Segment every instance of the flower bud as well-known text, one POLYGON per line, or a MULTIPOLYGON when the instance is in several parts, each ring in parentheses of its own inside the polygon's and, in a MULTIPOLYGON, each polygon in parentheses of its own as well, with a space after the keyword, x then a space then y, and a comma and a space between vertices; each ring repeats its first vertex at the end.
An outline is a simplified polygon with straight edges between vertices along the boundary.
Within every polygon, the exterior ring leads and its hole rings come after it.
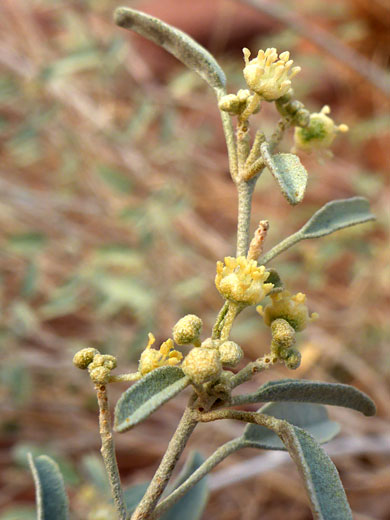
POLYGON ((281 347, 285 348, 289 348, 294 345, 296 340, 295 335, 295 331, 293 327, 284 319, 279 318, 271 322, 272 341, 281 347))
POLYGON ((91 370, 89 366, 89 371, 90 377, 93 382, 97 384, 105 384, 108 382, 110 375, 110 369, 104 366, 98 366, 92 369, 91 370))
POLYGON ((291 349, 287 358, 285 361, 285 364, 287 368, 295 370, 296 369, 300 366, 301 362, 301 353, 295 349, 291 349))
POLYGON ((195 341, 199 340, 199 336, 201 331, 203 322, 198 316, 191 314, 185 316, 178 321, 173 328, 173 338, 175 342, 179 345, 191 344, 195 341))
POLYGON ((207 382, 214 381, 218 378, 222 371, 222 367, 218 351, 214 349, 200 347, 192 349, 183 361, 182 366, 183 372, 196 384, 202 384, 207 382))
POLYGON ((75 366, 81 369, 87 369, 89 364, 92 362, 95 356, 100 354, 98 350, 94 348, 84 348, 76 353, 73 358, 73 362, 75 366))
POLYGON ((232 341, 226 341, 219 345, 218 349, 220 356, 220 360, 223 365, 229 367, 233 367, 237 366, 243 357, 243 351, 239 345, 232 341))
POLYGON ((280 318, 286 321, 296 332, 301 331, 306 328, 307 324, 319 316, 314 312, 310 317, 306 303, 306 296, 302 293, 297 293, 293 297, 289 291, 282 291, 282 292, 271 295, 272 303, 268 304, 263 310, 260 305, 256 310, 263 316, 265 324, 270 327, 274 320, 276 320, 280 318))

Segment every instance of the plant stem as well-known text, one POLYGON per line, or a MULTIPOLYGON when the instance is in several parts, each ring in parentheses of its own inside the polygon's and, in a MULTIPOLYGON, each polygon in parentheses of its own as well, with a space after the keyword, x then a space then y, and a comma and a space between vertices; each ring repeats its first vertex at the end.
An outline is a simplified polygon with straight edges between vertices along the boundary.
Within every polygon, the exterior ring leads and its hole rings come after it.
POLYGON ((257 178, 252 178, 249 182, 241 181, 237 184, 238 196, 238 213, 237 236, 237 245, 236 256, 246 256, 248 250, 250 238, 250 223, 252 199, 253 192, 257 178))
POLYGON ((269 251, 266 253, 258 260, 259 264, 264 265, 270 261, 275 257, 298 242, 303 239, 302 233, 299 231, 288 237, 281 242, 275 246, 269 251))
POLYGON ((224 419, 232 419, 255 424, 268 428, 278 434, 282 425, 285 421, 280 420, 270 416, 256 412, 251 412, 229 409, 224 409, 220 410, 216 410, 202 413, 199 413, 199 422, 209 422, 224 419))
POLYGON ((144 496, 131 517, 131 520, 146 520, 151 518, 151 514, 154 509, 170 478, 178 460, 185 447, 188 439, 195 428, 198 421, 192 409, 187 407, 171 440, 160 464, 144 496))
POLYGON ((240 439, 234 439, 226 443, 220 447, 184 482, 177 488, 156 507, 155 511, 149 519, 154 520, 160 517, 165 511, 171 507, 186 493, 192 488, 216 466, 223 460, 231 454, 240 449, 241 445, 240 439))
POLYGON ((227 112, 220 110, 220 113, 228 152, 229 166, 230 173, 232 178, 234 182, 237 182, 238 176, 238 169, 237 154, 236 145, 231 117, 227 112))
POLYGON ((239 304, 230 301, 228 304, 228 309, 225 316, 223 323, 223 325, 220 336, 221 341, 225 341, 228 340, 231 328, 232 328, 233 322, 238 313, 240 309, 240 308, 239 304))
POLYGON ((230 383, 232 389, 238 386, 251 379, 253 375, 259 372, 266 370, 272 366, 276 361, 274 357, 268 354, 248 364, 241 370, 231 378, 230 383))
POLYGON ((111 422, 106 389, 105 385, 96 384, 95 387, 99 409, 99 423, 101 440, 102 440, 101 452, 110 484, 113 500, 119 516, 120 520, 126 520, 127 516, 127 511, 125 506, 118 467, 115 454, 115 447, 111 427, 111 422))
POLYGON ((218 315, 215 323, 212 330, 212 339, 219 339, 221 332, 221 327, 222 327, 225 316, 228 310, 229 302, 227 301, 226 300, 218 315))
POLYGON ((137 381, 141 378, 141 374, 138 372, 134 373, 122 374, 117 375, 113 375, 109 377, 109 383, 120 382, 128 382, 137 381))

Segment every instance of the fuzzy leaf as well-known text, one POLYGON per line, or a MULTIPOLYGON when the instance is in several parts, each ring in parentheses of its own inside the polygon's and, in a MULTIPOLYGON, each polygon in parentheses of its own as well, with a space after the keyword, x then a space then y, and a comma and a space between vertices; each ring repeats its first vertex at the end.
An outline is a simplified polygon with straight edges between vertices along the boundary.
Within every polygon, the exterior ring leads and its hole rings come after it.
POLYGON ((297 466, 303 478, 310 502, 313 515, 315 520, 352 520, 352 514, 339 475, 335 466, 323 449, 309 433, 298 427, 286 423, 283 428, 280 435, 287 449, 297 466))
POLYGON ((35 484, 36 492, 37 514, 38 520, 68 520, 68 502, 63 479, 56 462, 46 455, 41 455, 35 458, 30 454, 28 455, 30 467, 32 472, 35 484))
POLYGON ((115 409, 115 430, 119 432, 124 432, 131 428, 145 419, 167 401, 175 396, 189 384, 189 379, 179 367, 167 366, 155 369, 125 391, 117 402, 115 409))
MULTIPOLYGON (((324 443, 330 441, 339 431, 339 424, 329 420, 327 411, 324 406, 304 403, 283 403, 271 403, 261 408, 258 412, 280 419, 285 420, 294 425, 303 428, 311 434, 320 443, 324 443)), ((253 424, 249 424, 246 428, 243 435, 244 446, 273 450, 285 450, 284 444, 277 435, 267 428, 253 424)))
POLYGON ((232 403, 237 404, 277 401, 290 401, 312 403, 320 403, 326 405, 341 406, 353 409, 359 411, 368 417, 376 414, 376 408, 374 402, 364 393, 353 387, 348 385, 335 383, 326 383, 318 381, 287 379, 272 381, 261 386, 258 391, 252 394, 238 396, 232 403))
POLYGON ((291 205, 295 205, 302 201, 306 190, 308 175, 304 166, 302 165, 298 156, 290 153, 280 153, 273 155, 269 152, 269 145, 265 141, 261 146, 261 152, 264 162, 278 183, 283 195, 291 205))
POLYGON ((315 238, 327 235, 341 229, 354 225, 366 222, 371 220, 375 220, 375 216, 370 212, 369 203, 364 197, 353 197, 348 199, 341 199, 332 201, 326 204, 312 216, 310 220, 303 226, 299 232, 302 236, 302 239, 315 238))
POLYGON ((127 29, 131 29, 162 47, 177 58, 190 69, 196 72, 213 88, 219 93, 225 90, 226 81, 225 74, 213 56, 204 48, 185 33, 175 28, 156 18, 142 12, 126 7, 121 7, 115 10, 114 17, 115 23, 119 26, 127 29))
MULTIPOLYGON (((161 516, 161 520, 180 520, 184 518, 187 520, 196 520, 200 519, 204 510, 207 500, 208 495, 207 476, 201 480, 192 488, 175 504, 164 514, 161 516)), ((185 465, 175 481, 173 485, 173 489, 177 488, 183 483, 198 469, 205 460, 203 456, 197 452, 193 452, 188 458, 185 465)))

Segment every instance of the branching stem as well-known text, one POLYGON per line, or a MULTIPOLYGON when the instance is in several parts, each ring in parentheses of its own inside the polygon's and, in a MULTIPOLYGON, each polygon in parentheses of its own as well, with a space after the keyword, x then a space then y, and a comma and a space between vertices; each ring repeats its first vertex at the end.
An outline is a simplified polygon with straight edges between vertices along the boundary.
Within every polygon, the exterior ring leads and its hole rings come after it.
POLYGON ((238 194, 238 213, 237 236, 237 245, 236 256, 246 256, 248 250, 250 238, 250 224, 252 200, 253 192, 257 178, 252 178, 249 182, 243 181, 239 182, 237 186, 238 194))
POLYGON ((120 520, 127 520, 127 511, 125 506, 118 467, 115 452, 115 447, 112 434, 110 414, 108 404, 107 394, 105 385, 96 384, 95 387, 99 409, 99 423, 101 440, 102 440, 101 452, 111 488, 112 497, 120 520))

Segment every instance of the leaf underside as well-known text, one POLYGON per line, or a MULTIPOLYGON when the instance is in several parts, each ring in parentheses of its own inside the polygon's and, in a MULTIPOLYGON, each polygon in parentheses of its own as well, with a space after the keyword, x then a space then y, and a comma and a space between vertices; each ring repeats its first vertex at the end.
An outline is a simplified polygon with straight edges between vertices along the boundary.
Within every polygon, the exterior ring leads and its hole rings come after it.
POLYGON ((291 205, 296 205, 302 201, 306 190, 308 175, 298 156, 294 154, 286 153, 278 153, 267 159, 266 165, 278 183, 283 195, 291 205))
POLYGON ((261 386, 258 391, 245 397, 245 402, 250 403, 274 401, 290 401, 312 403, 318 403, 328 405, 340 406, 356 410, 367 416, 375 415, 376 409, 374 402, 364 393, 351 386, 337 383, 326 383, 318 381, 287 379, 281 379, 283 380, 271 381, 261 386))
POLYGON ((225 91, 226 81, 225 74, 213 56, 205 49, 188 35, 178 29, 167 24, 161 20, 139 11, 126 7, 119 7, 114 14, 114 20, 117 25, 134 31, 158 45, 162 47, 177 58, 190 69, 196 72, 213 88, 219 93, 225 91))
POLYGON ((335 466, 323 449, 308 432, 298 427, 286 424, 280 435, 286 447, 297 466, 303 478, 307 493, 310 500, 313 515, 315 520, 352 520, 352 514, 339 475, 335 466))
MULTIPOLYGON (((324 443, 330 441, 334 436, 338 434, 340 428, 338 423, 329 420, 327 411, 325 407, 321 405, 302 403, 271 403, 266 405, 259 410, 260 413, 284 420, 296 426, 303 428, 311 434, 320 443, 324 443)), ((269 429, 255 424, 249 424, 245 429, 243 436, 243 442, 244 446, 261 449, 274 450, 287 450, 279 437, 269 429)))
POLYGON ((145 419, 166 402, 175 396, 189 384, 189 380, 180 368, 167 366, 155 369, 125 391, 119 399, 115 408, 115 422, 114 427, 117 432, 124 432, 131 428, 145 419))
POLYGON ((33 476, 36 490, 37 516, 38 520, 68 520, 68 501, 65 489, 63 478, 56 462, 46 455, 41 455, 35 458, 29 453, 29 463, 33 476))

